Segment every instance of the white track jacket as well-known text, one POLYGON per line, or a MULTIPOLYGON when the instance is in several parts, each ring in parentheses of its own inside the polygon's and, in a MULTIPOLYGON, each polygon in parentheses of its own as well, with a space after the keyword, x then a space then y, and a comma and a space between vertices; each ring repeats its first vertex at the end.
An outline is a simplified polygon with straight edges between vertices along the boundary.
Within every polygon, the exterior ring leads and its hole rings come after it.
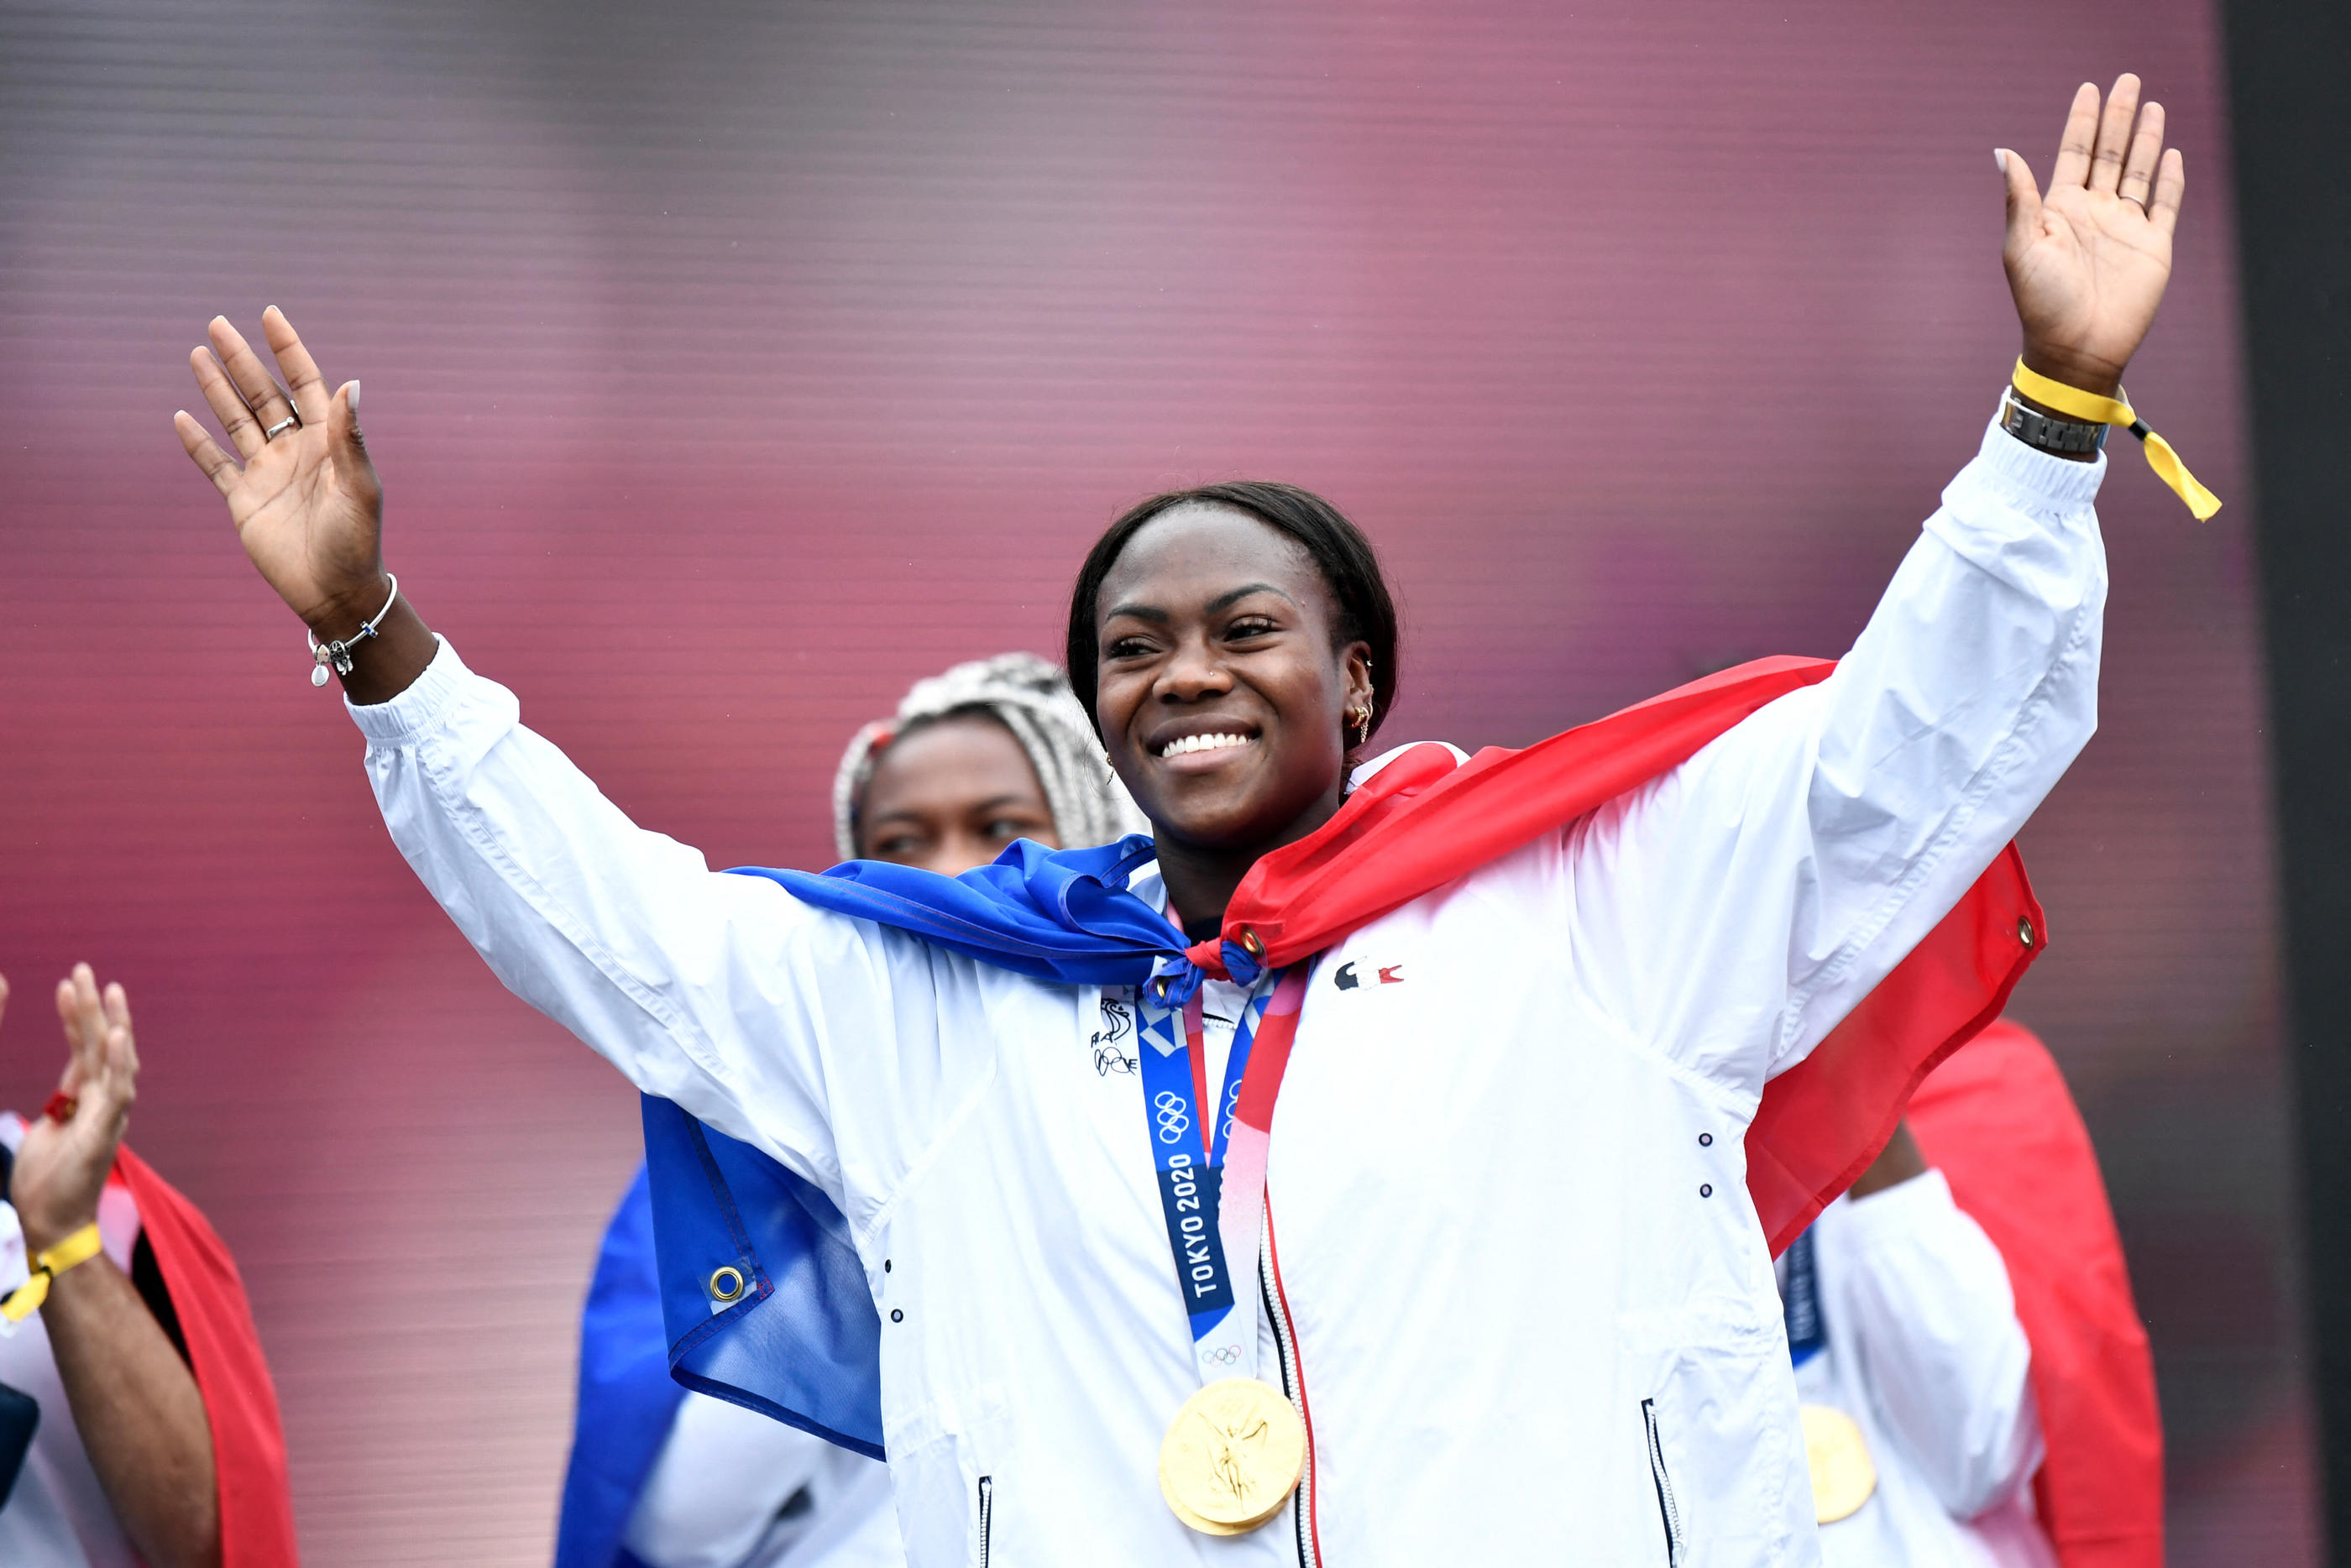
POLYGON ((1860 1199, 1841 1197, 1813 1225, 1819 1309, 1827 1343, 1796 1372, 1801 1397, 1850 1415, 1862 1430, 1878 1479, 1874 1493, 1854 1514, 1821 1529, 1825 1568, 2058 1568, 2053 1548, 2035 1515, 2031 1481, 2044 1457, 2043 1438, 2030 1376, 2031 1355, 2002 1256, 1977 1222, 1957 1207, 1942 1172, 1934 1169, 1860 1199))
POLYGON ((768 1153, 831 1194, 849 1218, 883 1323, 883 1422, 906 1548, 914 1568, 1141 1565, 1780 1564, 1818 1560, 1773 1265, 1743 1184, 1742 1137, 1767 1078, 1798 1061, 1933 926, 2017 830, 2092 733, 2105 574, 2092 502, 2105 469, 2042 456, 1996 430, 1950 485, 1851 652, 1831 679, 1773 701, 1677 768, 1585 818, 1357 930, 1318 961, 1271 1131, 1265 1291, 1275 1305, 1260 1376, 1285 1380, 1311 1426, 1310 1473, 1293 1509, 1249 1536, 1212 1540, 1180 1524, 1159 1497, 1155 1467, 1165 1425, 1197 1385, 1122 1000, 1097 988, 1038 982, 799 902, 772 881, 710 873, 695 850, 633 825, 449 647, 392 702, 354 709, 381 813, 402 854, 504 981, 653 1093, 768 1153))

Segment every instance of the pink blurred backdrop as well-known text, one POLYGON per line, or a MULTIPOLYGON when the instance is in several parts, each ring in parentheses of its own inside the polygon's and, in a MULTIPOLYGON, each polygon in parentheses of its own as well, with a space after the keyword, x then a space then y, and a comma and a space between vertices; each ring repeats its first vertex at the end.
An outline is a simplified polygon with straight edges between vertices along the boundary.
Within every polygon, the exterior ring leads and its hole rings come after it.
POLYGON ((2130 389, 2233 507, 2199 528, 2123 449, 2102 503, 2114 574, 2102 734, 2024 836, 2055 939, 2013 1009, 2056 1047, 2098 1136, 2164 1376, 2177 1563, 2314 1561, 2275 1031, 2274 937, 2217 22, 2199 0, 1889 8, 1846 0, 1588 9, 1523 4, 812 4, 13 3, 0 16, 0 963, 21 998, 0 1044, 0 1103, 37 1106, 57 1059, 46 985, 85 954, 132 987, 147 1067, 133 1139, 213 1213, 243 1258, 285 1401, 305 1547, 319 1564, 543 1562, 568 1428, 573 1319, 597 1231, 635 1156, 633 1096, 609 1069, 499 989, 413 882, 375 819, 350 728, 168 429, 206 317, 287 307, 334 379, 363 376, 368 431, 390 483, 390 557, 419 607, 632 814, 728 863, 829 860, 824 790, 841 745, 919 673, 1003 646, 1054 650, 1069 573, 1106 517, 1150 489, 1236 473, 1290 478, 1332 494, 1381 542, 1407 609, 1406 697, 1388 735, 1521 742, 1742 656, 1841 650, 1987 417, 2016 339, 1998 263, 2001 143, 2046 166, 2071 87, 2135 67, 2169 107, 2193 182, 2172 296, 2130 389))

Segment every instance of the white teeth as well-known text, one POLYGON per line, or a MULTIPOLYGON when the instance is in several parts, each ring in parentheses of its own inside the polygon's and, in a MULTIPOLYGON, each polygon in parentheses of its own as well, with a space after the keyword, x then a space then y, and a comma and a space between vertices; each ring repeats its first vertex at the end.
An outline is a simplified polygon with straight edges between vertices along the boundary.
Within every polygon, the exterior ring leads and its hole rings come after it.
POLYGON ((1249 743, 1249 737, 1240 734, 1213 733, 1183 737, 1169 742, 1159 753, 1163 759, 1191 753, 1241 746, 1249 743))

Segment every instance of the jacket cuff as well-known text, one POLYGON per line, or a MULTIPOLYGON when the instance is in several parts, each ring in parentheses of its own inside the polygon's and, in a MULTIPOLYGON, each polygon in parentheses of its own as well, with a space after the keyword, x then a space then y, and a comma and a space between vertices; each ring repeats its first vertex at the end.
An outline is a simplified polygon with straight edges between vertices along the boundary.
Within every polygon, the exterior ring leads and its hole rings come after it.
MULTIPOLYGON (((1996 420, 1989 422, 1976 458, 1953 483, 1973 483, 1995 490, 2024 510, 2034 512, 2065 512, 2094 502, 2107 471, 2108 456, 2103 451, 2090 462, 2068 461, 2033 449, 2001 429, 1996 420)), ((2133 439, 2117 430, 2109 435, 2109 441, 2133 439)))
POLYGON ((413 742, 440 724, 460 701, 468 684, 478 679, 467 668, 446 639, 435 633, 436 651, 427 667, 409 687, 384 703, 360 705, 344 699, 347 711, 369 743, 370 749, 394 748, 413 742))

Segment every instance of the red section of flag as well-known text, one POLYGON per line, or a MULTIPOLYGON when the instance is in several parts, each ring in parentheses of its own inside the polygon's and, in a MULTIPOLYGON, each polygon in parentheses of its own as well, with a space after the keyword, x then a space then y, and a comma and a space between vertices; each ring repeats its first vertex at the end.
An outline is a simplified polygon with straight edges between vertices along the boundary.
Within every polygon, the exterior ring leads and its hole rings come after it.
POLYGON ((1768 1085, 1746 1140, 1750 1188, 1775 1253, 1784 1248, 1871 1164, 1890 1138, 1912 1095, 1928 1075, 1998 1016, 2017 981, 2045 944, 2046 923, 2011 843, 1954 908, 1891 973, 1798 1064, 1768 1085))
POLYGON ((2057 1065, 2035 1035, 2000 1019, 1921 1085, 1909 1107, 1910 1127, 1925 1158, 1946 1175, 1958 1206, 1980 1224, 2007 1263, 2019 1316, 2032 1346, 2032 1378, 2048 1453, 2036 1483, 2038 1511, 2065 1568, 2160 1568, 2163 1562, 2163 1447, 2151 1354, 2134 1301, 2118 1237, 2092 1145, 2057 1065))
POLYGON ((223 1568, 295 1568, 298 1562, 279 1410, 240 1276, 227 1249, 199 1210, 126 1147, 118 1150, 115 1173, 128 1185, 176 1314, 207 1414, 217 1470, 223 1568))
MULTIPOLYGON (((1376 773, 1320 831, 1262 857, 1238 888, 1227 911, 1223 940, 1253 933, 1270 965, 1289 964, 1322 950, 1355 928, 1570 823, 1675 766, 1771 701, 1826 678, 1833 661, 1782 657, 1740 665, 1516 752, 1491 747, 1461 763, 1442 745, 1415 746, 1376 773)), ((1999 1012, 2015 981, 2042 948, 2042 915, 2011 846, 1902 964, 1801 1064, 1768 1085, 1748 1141, 1750 1190, 1774 1251, 1783 1248, 1880 1153, 1919 1080, 1999 1012)), ((1221 974, 1220 941, 1190 949, 1195 963, 1221 974)))

